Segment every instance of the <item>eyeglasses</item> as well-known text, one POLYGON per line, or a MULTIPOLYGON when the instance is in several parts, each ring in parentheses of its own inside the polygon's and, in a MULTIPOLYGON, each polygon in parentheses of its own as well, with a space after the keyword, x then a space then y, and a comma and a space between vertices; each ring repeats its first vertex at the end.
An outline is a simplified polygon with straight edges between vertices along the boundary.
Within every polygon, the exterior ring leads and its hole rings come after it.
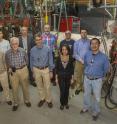
POLYGON ((41 41, 42 39, 41 37, 40 39, 36 39, 36 41, 41 41))

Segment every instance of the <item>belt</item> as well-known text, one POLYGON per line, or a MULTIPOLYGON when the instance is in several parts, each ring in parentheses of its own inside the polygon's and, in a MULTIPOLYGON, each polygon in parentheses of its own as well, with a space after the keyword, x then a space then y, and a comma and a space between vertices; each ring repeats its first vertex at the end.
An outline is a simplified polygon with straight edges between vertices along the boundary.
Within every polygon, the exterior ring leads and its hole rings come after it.
POLYGON ((22 69, 27 65, 23 65, 23 66, 16 68, 16 70, 22 69))
POLYGON ((41 70, 48 68, 48 66, 41 67, 35 66, 35 68, 37 68, 41 70))
POLYGON ((91 77, 87 76, 88 79, 91 80, 96 80, 100 78, 101 77, 96 77, 98 78, 94 77, 96 78, 91 77))

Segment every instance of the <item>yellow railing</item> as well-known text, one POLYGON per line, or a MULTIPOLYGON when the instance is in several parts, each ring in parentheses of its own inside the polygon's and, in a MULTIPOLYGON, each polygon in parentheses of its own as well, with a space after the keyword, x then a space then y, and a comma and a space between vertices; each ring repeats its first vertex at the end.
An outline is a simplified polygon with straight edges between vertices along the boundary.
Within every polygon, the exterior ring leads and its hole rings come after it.
MULTIPOLYGON (((71 3, 76 3, 80 5, 87 5, 89 2, 90 1, 92 0, 66 0, 66 2, 71 3)), ((115 0, 106 0, 107 3, 108 4, 114 4, 115 2, 115 0)), ((103 0, 103 2, 104 4, 105 0, 103 0)))

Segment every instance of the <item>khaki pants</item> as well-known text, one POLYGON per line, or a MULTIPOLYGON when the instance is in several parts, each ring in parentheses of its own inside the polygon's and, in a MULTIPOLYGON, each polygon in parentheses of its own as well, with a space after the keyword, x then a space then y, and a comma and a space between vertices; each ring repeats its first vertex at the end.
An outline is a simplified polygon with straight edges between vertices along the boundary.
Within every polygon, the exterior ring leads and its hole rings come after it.
POLYGON ((74 76, 74 80, 76 80, 76 89, 78 90, 82 90, 83 86, 83 76, 84 70, 84 66, 80 61, 76 61, 75 63, 74 76))
POLYGON ((13 100, 14 104, 16 104, 17 106, 18 102, 18 95, 19 83, 21 85, 23 93, 24 102, 29 102, 29 73, 27 67, 25 67, 22 69, 15 70, 17 71, 12 73, 14 74, 10 75, 10 77, 11 83, 13 95, 13 100))
POLYGON ((51 102, 52 98, 51 100, 50 86, 50 80, 49 69, 48 68, 41 70, 37 68, 34 67, 33 69, 34 73, 35 80, 37 84, 38 92, 39 90, 39 95, 41 100, 46 100, 47 102, 51 102))
POLYGON ((3 89, 3 94, 6 100, 6 101, 10 101, 11 100, 10 97, 9 92, 10 94, 9 90, 8 77, 7 71, 6 71, 1 74, 0 75, 0 82, 3 89))

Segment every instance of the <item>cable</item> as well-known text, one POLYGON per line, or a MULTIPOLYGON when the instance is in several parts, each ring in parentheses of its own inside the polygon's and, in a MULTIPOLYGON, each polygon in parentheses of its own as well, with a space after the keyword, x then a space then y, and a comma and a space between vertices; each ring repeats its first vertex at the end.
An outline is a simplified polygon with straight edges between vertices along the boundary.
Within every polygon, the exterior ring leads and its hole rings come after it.
POLYGON ((109 85, 110 85, 107 93, 105 97, 105 106, 109 109, 113 109, 117 108, 117 103, 114 102, 111 97, 112 96, 113 88, 112 86, 116 72, 117 68, 117 65, 115 63, 113 66, 113 72, 109 85), (110 103, 112 103, 110 104, 114 106, 110 106, 109 102, 110 103))

